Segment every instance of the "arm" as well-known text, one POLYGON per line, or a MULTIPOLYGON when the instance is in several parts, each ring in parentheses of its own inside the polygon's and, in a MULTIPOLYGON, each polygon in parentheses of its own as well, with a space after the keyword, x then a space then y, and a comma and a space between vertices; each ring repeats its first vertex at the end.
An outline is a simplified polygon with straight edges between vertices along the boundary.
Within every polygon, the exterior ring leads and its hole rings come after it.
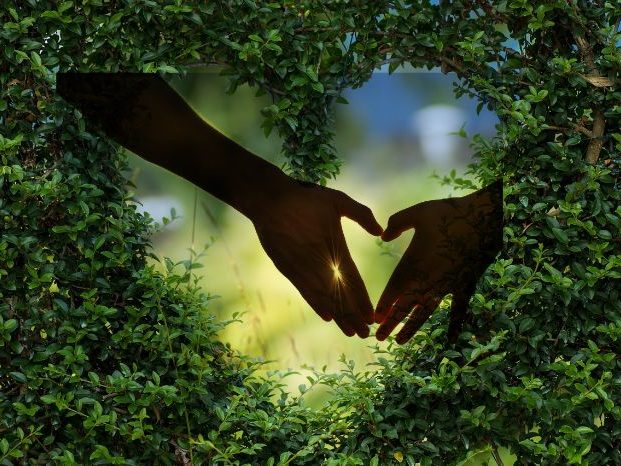
POLYGON ((373 311, 367 291, 347 249, 340 222, 342 215, 353 219, 375 236, 381 234, 382 230, 370 210, 339 191, 297 181, 287 176, 274 166, 244 149, 203 121, 163 79, 153 74, 96 74, 59 74, 57 84, 59 93, 83 112, 88 119, 101 126, 108 136, 142 157, 190 181, 235 208, 253 222, 262 245, 278 269, 293 283, 313 309, 325 320, 334 320, 347 335, 357 334, 365 338, 369 334, 368 326, 373 320, 373 311))
POLYGON ((57 77, 57 89, 61 96, 81 110, 88 120, 102 127, 108 136, 141 157, 182 177, 204 189, 247 216, 253 210, 255 198, 274 199, 292 180, 273 165, 247 151, 202 120, 182 98, 157 74, 71 73, 59 73, 57 77))

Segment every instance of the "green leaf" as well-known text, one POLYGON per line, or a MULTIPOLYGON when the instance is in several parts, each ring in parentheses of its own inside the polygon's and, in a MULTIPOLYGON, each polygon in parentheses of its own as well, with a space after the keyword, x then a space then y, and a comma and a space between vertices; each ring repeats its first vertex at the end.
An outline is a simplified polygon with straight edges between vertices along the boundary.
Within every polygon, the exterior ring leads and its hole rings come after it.
POLYGON ((27 378, 26 377, 22 372, 16 371, 11 371, 13 372, 9 372, 9 374, 12 378, 18 382, 22 383, 26 383, 27 382, 27 378))
POLYGON ((613 237, 611 232, 607 230, 603 229, 598 231, 598 236, 603 239, 605 240, 609 240, 613 237))
POLYGON ((40 397, 40 399, 43 403, 48 404, 50 404, 55 403, 56 399, 56 398, 54 395, 48 394, 40 397))
POLYGON ((282 49, 279 45, 272 43, 266 43, 265 46, 266 49, 272 50, 280 54, 282 53, 282 49))
POLYGON ((567 235, 563 229, 559 228, 552 228, 552 232, 558 241, 566 245, 569 241, 569 239, 567 235))
POLYGON ((34 51, 32 51, 30 55, 30 57, 32 61, 35 65, 40 66, 42 65, 42 61, 40 55, 34 51))
POLYGON ((313 82, 312 84, 312 88, 319 93, 323 93, 324 91, 324 87, 322 83, 320 82, 313 82))
POLYGON ((15 330, 18 326, 18 323, 16 319, 10 319, 6 321, 5 321, 3 327, 4 325, 4 329, 9 333, 10 333, 15 330))
POLYGON ((177 74, 180 72, 179 71, 176 67, 168 65, 159 65, 157 68, 158 71, 164 73, 177 74))

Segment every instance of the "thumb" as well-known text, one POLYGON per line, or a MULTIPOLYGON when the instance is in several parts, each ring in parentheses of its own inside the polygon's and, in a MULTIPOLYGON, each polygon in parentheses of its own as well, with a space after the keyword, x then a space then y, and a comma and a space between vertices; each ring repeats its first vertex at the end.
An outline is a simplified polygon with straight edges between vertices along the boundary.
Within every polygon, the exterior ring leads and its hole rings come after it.
POLYGON ((339 202, 339 212, 341 216, 344 216, 356 222, 368 232, 374 236, 378 236, 382 234, 383 229, 374 216, 370 208, 356 201, 346 194, 340 193, 341 194, 339 202))
POLYGON ((396 213, 391 216, 388 221, 388 226, 381 236, 382 241, 391 241, 399 236, 404 232, 409 229, 416 227, 419 219, 421 209, 420 208, 422 204, 417 204, 396 213))

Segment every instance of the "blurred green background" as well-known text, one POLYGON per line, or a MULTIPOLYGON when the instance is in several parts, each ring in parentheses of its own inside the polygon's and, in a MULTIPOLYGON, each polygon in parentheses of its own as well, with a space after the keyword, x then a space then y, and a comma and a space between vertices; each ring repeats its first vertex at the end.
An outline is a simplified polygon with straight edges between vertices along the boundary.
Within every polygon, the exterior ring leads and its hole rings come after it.
MULTIPOLYGON (((340 357, 355 361, 359 370, 373 370, 375 339, 347 338, 334 323, 326 323, 314 313, 284 276, 280 274, 262 249, 250 221, 228 206, 180 178, 133 155, 131 177, 136 187, 136 196, 146 210, 158 221, 175 209, 180 218, 169 224, 154 237, 154 248, 159 257, 169 257, 175 261, 189 258, 189 248, 201 251, 206 243, 209 247, 201 261, 205 268, 198 269, 203 288, 217 298, 211 301, 210 311, 225 320, 240 312, 242 321, 228 326, 220 337, 242 353, 272 361, 265 368, 296 371, 300 374, 289 376, 284 381, 293 393, 305 380, 306 366, 338 370, 340 357)), ((433 172, 445 175, 452 169, 462 172, 470 159, 468 139, 455 134, 461 130, 492 135, 496 118, 488 113, 476 114, 474 101, 454 98, 451 77, 431 72, 388 73, 377 72, 364 87, 345 93, 350 105, 338 105, 336 123, 336 145, 343 160, 341 175, 327 185, 344 191, 373 210, 379 222, 384 226, 391 214, 420 201, 447 196, 452 192, 430 176, 433 172)), ((260 109, 271 103, 268 96, 256 97, 253 89, 241 87, 232 95, 226 94, 227 79, 209 69, 183 77, 169 77, 170 83, 206 121, 253 152, 279 166, 285 161, 280 153, 280 140, 274 135, 266 139, 261 128, 260 109)), ((351 221, 344 219, 343 226, 350 250, 366 283, 373 303, 377 301, 402 252, 412 238, 412 232, 389 244, 382 244, 351 221)), ((312 393, 308 398, 318 404, 326 394, 312 393)), ((231 170, 235 170, 235 161, 231 159, 231 170)))

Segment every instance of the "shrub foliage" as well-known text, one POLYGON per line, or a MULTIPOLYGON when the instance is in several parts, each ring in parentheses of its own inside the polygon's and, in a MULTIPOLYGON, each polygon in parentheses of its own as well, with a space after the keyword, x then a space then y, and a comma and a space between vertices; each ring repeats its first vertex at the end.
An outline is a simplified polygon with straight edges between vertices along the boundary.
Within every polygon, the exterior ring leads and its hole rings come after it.
MULTIPOLYGON (((133 0, 1 1, 0 19, 0 464, 424 464, 459 464, 471 457, 497 457, 497 446, 509 447, 520 464, 621 464, 621 188, 621 60, 619 24, 621 9, 617 1, 555 0, 534 3, 524 0, 387 1, 323 0, 293 2, 133 0), (347 361, 341 374, 316 374, 309 383, 329 385, 336 395, 320 413, 282 392, 279 385, 253 376, 254 364, 217 341, 216 333, 222 327, 209 316, 207 298, 192 281, 193 260, 168 265, 166 274, 147 264, 152 221, 136 212, 123 173, 125 158, 115 145, 88 129, 81 115, 56 96, 53 87, 57 70, 173 72, 216 63, 230 76, 231 90, 245 82, 272 96, 274 103, 263 110, 265 132, 278 129, 290 173, 318 182, 339 172, 331 134, 332 111, 344 88, 361 86, 379 65, 437 67, 460 77, 455 93, 472 95, 501 118, 494 140, 473 137, 476 159, 469 172, 480 185, 502 176, 505 183, 505 250, 483 279, 471 303, 474 317, 454 347, 445 345, 446 311, 440 310, 406 347, 393 347, 377 374, 356 372, 347 361)), ((443 181, 462 188, 474 188, 474 182, 449 175, 443 181)))

